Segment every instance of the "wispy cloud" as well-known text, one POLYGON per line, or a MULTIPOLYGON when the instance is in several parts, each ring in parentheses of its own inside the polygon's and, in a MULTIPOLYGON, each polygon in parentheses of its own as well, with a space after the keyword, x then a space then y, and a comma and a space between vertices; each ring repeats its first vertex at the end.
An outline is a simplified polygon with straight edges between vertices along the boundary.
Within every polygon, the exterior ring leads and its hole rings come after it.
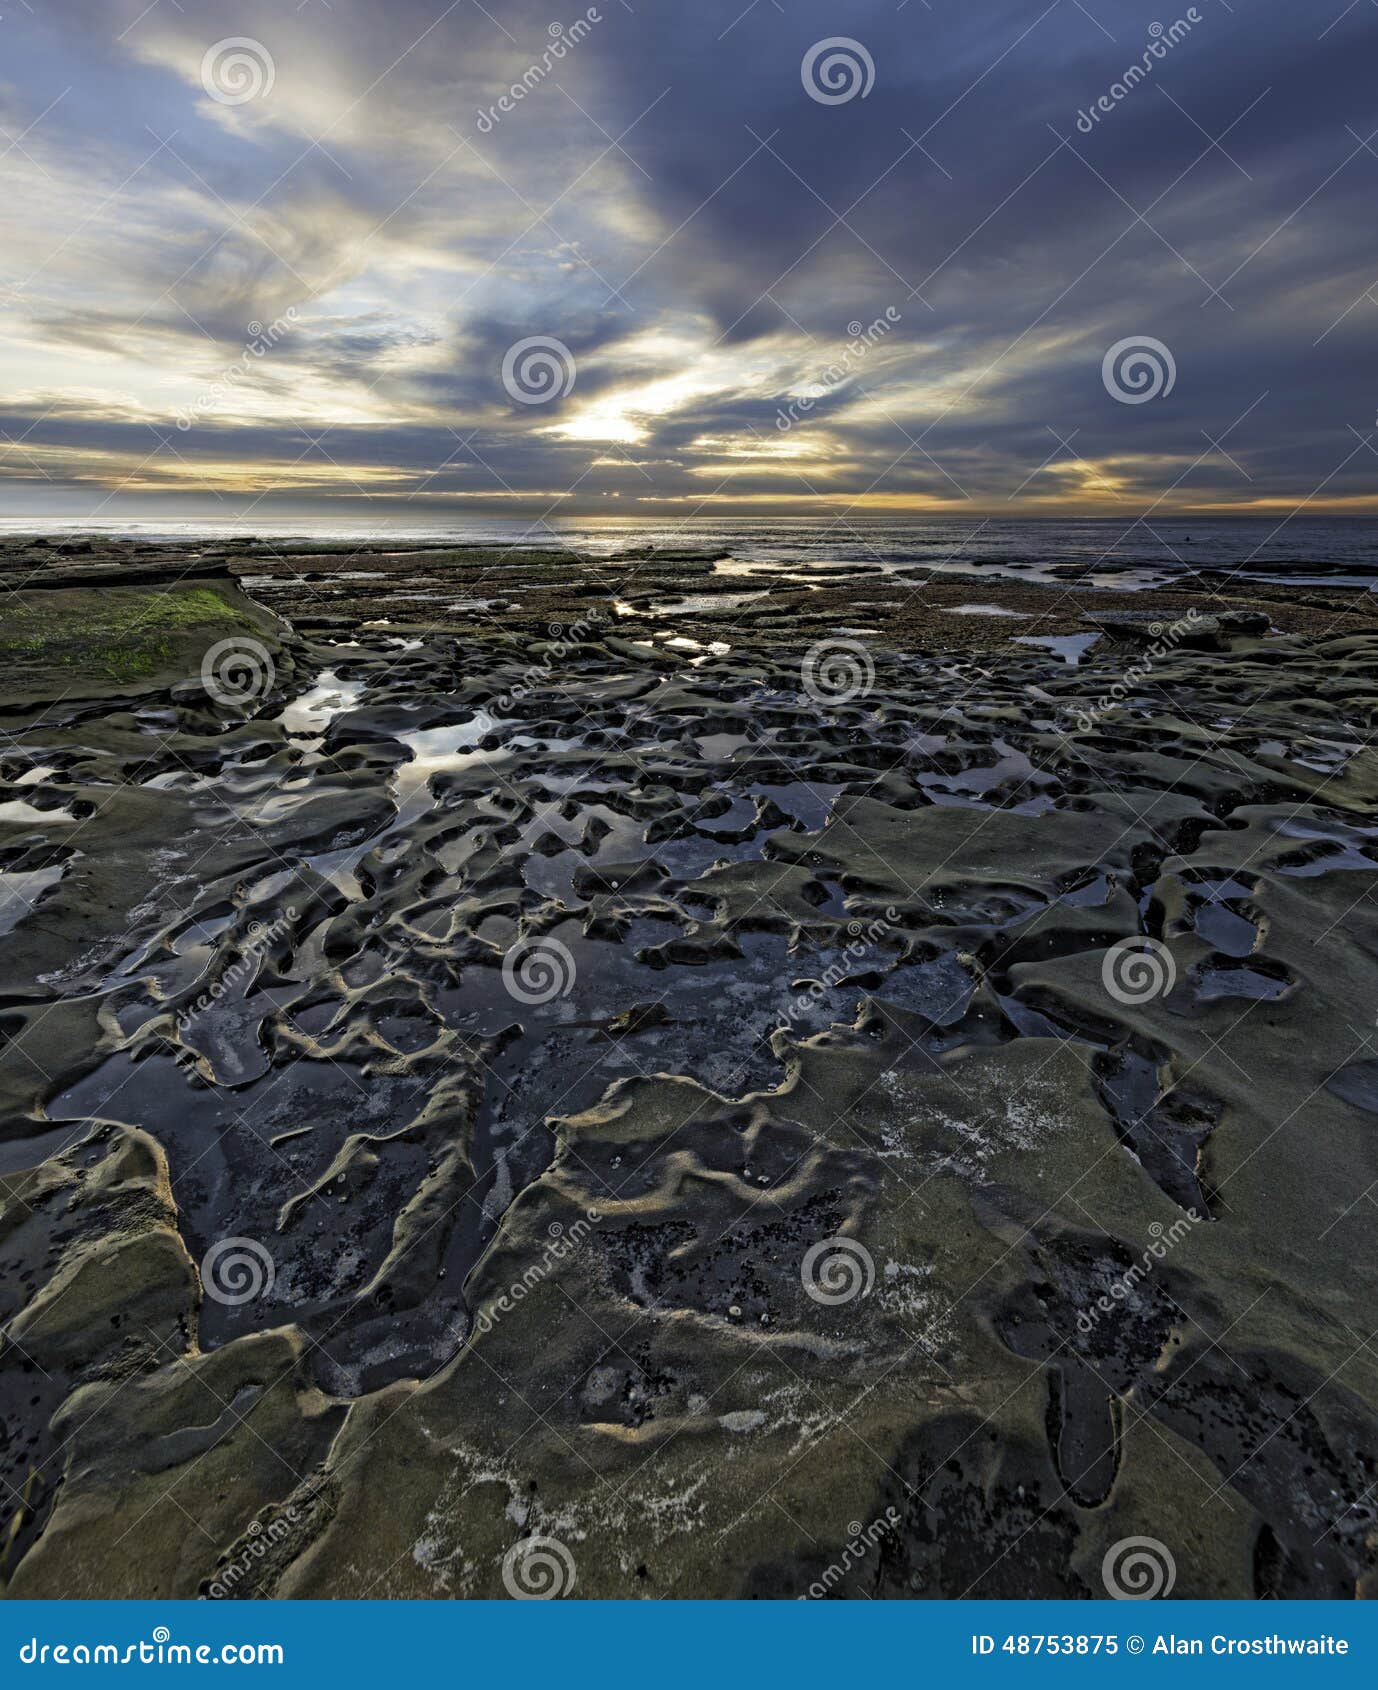
POLYGON ((1346 455, 1378 411, 1367 354, 1378 318, 1378 269, 1369 234, 1378 155, 1370 85, 1378 12, 1363 6, 1336 24, 1286 0, 1200 1, 1193 24, 1088 134, 1076 121, 1156 41, 1136 0, 1000 0, 980 8, 802 0, 789 8, 620 0, 565 11, 529 0, 241 2, 71 0, 5 20, 9 58, 0 100, 12 237, 3 256, 5 386, 0 468, 11 510, 41 511, 58 490, 91 503, 124 494, 296 500, 368 496, 433 508, 643 508, 1025 509, 1280 508, 1325 484, 1324 507, 1378 509, 1371 454, 1346 455), (1170 345, 1178 374, 1171 393, 1143 406, 1117 403, 1100 378, 1105 348, 1133 333, 1170 345), (508 348, 532 336, 559 341, 574 375, 547 404, 515 399, 502 380, 508 348), (864 47, 875 76, 849 98, 811 97, 806 66, 814 43, 845 33, 864 47), (899 326, 780 433, 776 416, 835 363, 852 330, 889 310, 899 326), (256 354, 255 337, 290 311, 293 329, 256 354), (237 69, 214 48, 246 41, 237 69))

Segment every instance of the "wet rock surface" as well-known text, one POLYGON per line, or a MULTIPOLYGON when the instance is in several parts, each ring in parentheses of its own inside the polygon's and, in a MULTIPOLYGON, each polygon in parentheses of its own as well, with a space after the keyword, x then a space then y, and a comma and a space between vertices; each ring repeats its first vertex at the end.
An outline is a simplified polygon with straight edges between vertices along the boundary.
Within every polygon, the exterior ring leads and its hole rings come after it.
POLYGON ((573 1595, 1100 1596, 1106 1552, 1134 1535, 1168 1546, 1179 1596, 1347 1596, 1372 1587, 1378 1550, 1378 1362, 1374 1362, 1378 885, 1378 632, 1367 593, 1324 590, 1289 601, 1195 577, 1127 604, 1107 589, 820 576, 819 588, 731 573, 718 558, 220 547, 213 555, 125 545, 78 553, 10 546, 0 574, 56 601, 106 576, 156 596, 193 569, 234 613, 204 636, 256 638, 269 662, 219 697, 176 642, 131 674, 104 647, 64 651, 79 685, 8 693, 0 765, 0 1463, 6 1520, 0 1562, 11 1595, 499 1596, 532 1536, 554 1539, 573 1595))

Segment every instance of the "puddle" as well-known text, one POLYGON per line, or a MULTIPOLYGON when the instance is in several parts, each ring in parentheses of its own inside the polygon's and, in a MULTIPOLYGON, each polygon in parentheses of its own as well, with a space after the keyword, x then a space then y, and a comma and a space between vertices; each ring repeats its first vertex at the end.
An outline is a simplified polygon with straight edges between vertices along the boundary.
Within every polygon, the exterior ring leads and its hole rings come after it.
POLYGON ((695 742, 705 760, 712 762, 724 762, 731 758, 735 752, 752 747, 755 742, 749 737, 742 734, 724 732, 697 736, 695 742))
POLYGON ((439 773, 457 771, 508 755, 508 749, 478 750, 478 742, 500 728, 512 726, 480 713, 468 722, 422 730, 406 730, 394 736, 412 752, 411 760, 403 764, 393 773, 392 784, 398 807, 398 816, 385 832, 390 833, 414 820, 433 807, 435 800, 430 788, 431 777, 439 773))
POLYGON ((1233 964, 1205 962, 1192 972, 1198 998, 1204 1002, 1224 998, 1239 998, 1257 1001, 1272 1001, 1281 997, 1290 989, 1291 980, 1267 973, 1261 968, 1237 963, 1233 964))
POLYGON ((648 608, 651 615, 661 616, 700 612, 735 611, 768 598, 768 589, 757 592, 710 594, 691 594, 672 600, 654 600, 648 608))
POLYGON ((286 706, 276 719, 290 737, 299 738, 308 736, 318 738, 333 719, 351 708, 366 690, 362 681, 341 681, 333 670, 324 670, 311 689, 286 706))
POLYGON ((841 784, 825 784, 800 781, 786 784, 757 783, 748 788, 750 792, 768 797, 810 832, 821 830, 830 816, 833 802, 843 788, 841 784))
POLYGON ((1259 925, 1239 906, 1251 898, 1253 890, 1242 882, 1230 877, 1189 882, 1195 932, 1215 950, 1231 957, 1242 958, 1253 953, 1260 941, 1259 925))
POLYGON ((1275 824, 1275 832, 1281 836, 1306 842, 1303 848, 1276 859, 1270 866, 1273 870, 1290 878, 1309 878, 1335 871, 1378 871, 1378 862, 1363 847, 1370 847, 1375 836, 1372 831, 1352 828, 1336 823, 1326 831, 1289 819, 1275 824))
POLYGON ((64 808, 40 809, 24 800, 10 800, 0 804, 0 822, 10 822, 42 825, 75 823, 78 819, 71 811, 64 808))
POLYGON ((1365 1112, 1378 1113, 1378 1061, 1367 1060, 1349 1064, 1326 1080, 1326 1090, 1365 1112))
POLYGON ((305 864, 337 887, 352 902, 363 898, 356 871, 363 858, 433 809, 437 800, 431 788, 432 776, 509 758, 523 739, 518 735, 502 748, 478 749, 478 742, 496 731, 513 726, 512 719, 495 719, 481 711, 465 723, 395 733, 393 737, 410 750, 412 759, 399 765, 390 778, 389 787, 397 807, 396 815, 382 830, 356 845, 307 857, 305 864))
POLYGON ((91 1130, 89 1123, 84 1121, 75 1127, 69 1122, 64 1122, 45 1132, 39 1132, 24 1138, 0 1143, 0 1177, 37 1167, 47 1159, 60 1154, 78 1144, 91 1130))
POLYGON ((8 934, 34 909, 44 894, 61 881, 68 865, 65 863, 37 870, 0 872, 0 936, 8 934))
POLYGON ((1084 908, 1099 908, 1107 905, 1113 889, 1113 883, 1109 874, 1100 871, 1083 883, 1061 893, 1059 901, 1071 907, 1084 908))
POLYGON ((1081 659, 1102 636, 1098 633, 1082 635, 1014 636, 1013 643, 1048 650, 1060 656, 1070 666, 1078 665, 1081 659))
POLYGON ((671 636, 661 636, 662 642, 667 648, 717 656, 726 655, 732 648, 727 642, 717 641, 705 643, 680 634, 671 636))

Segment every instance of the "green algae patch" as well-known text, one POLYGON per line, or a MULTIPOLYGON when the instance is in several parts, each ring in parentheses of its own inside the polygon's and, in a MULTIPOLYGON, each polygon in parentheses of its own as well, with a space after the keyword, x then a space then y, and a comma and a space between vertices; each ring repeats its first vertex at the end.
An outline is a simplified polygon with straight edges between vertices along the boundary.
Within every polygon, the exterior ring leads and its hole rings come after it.
POLYGON ((235 634, 250 635, 275 648, 274 620, 252 603, 229 578, 170 586, 75 586, 14 592, 5 601, 0 626, 0 700, 33 700, 141 690, 182 680, 198 673, 204 652, 219 639, 235 634))

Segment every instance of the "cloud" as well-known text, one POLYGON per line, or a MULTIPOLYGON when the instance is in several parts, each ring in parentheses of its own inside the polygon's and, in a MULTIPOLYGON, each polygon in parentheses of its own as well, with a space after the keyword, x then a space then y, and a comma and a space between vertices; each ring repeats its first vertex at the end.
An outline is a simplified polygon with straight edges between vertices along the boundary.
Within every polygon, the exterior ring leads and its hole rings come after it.
POLYGON ((858 501, 858 508, 1101 509, 1378 501, 1361 435, 1375 420, 1367 359, 1378 303, 1371 244, 1374 9, 1328 20, 1281 0, 1230 9, 1213 0, 1159 57, 1137 0, 895 8, 890 0, 790 6, 614 0, 554 17, 550 4, 270 4, 71 2, 62 18, 12 16, 10 85, 1 92, 17 230, 5 259, 10 403, 0 473, 34 509, 61 488, 280 498, 368 495, 427 506, 600 509, 609 497, 659 510, 858 501), (1166 342, 1178 368, 1172 394, 1144 406, 1119 405, 1100 380, 1104 349, 1132 333, 1166 342), (548 405, 516 403, 500 379, 506 349, 531 335, 558 338, 578 371, 570 391, 548 405), (867 95, 832 105, 809 98, 800 65, 811 44, 846 27, 876 67, 867 95), (220 102, 201 81, 206 51, 230 36, 260 43, 271 72, 260 98, 220 102), (852 330, 891 311, 899 320, 865 358, 832 379, 852 330), (1087 131, 1077 121, 1140 60, 1150 67, 1087 131), (258 354, 255 340, 290 313, 292 326, 258 354))

